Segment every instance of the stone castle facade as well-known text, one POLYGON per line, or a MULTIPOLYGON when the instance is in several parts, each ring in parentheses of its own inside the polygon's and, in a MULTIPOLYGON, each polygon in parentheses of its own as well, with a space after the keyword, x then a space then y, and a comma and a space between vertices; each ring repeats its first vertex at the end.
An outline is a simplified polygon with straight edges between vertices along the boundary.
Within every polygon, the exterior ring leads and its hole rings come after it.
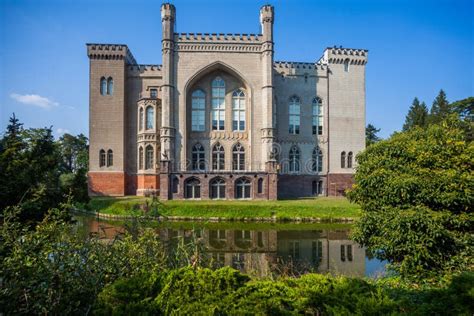
POLYGON ((365 67, 368 56, 368 50, 327 47, 319 61, 311 63, 274 61, 273 25, 275 9, 267 4, 260 9, 261 34, 221 34, 175 33, 176 11, 172 4, 165 3, 161 7, 162 35, 162 65, 139 65, 126 45, 110 44, 87 44, 87 51, 90 62, 90 155, 89 186, 90 195, 143 195, 159 192, 160 199, 270 199, 325 195, 341 195, 352 183, 356 155, 365 148, 365 67))

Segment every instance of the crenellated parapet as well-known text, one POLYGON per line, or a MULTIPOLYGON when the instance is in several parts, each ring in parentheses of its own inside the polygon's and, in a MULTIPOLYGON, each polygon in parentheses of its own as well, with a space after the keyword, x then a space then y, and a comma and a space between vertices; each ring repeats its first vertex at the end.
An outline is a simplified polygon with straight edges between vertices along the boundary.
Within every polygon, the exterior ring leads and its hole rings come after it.
POLYGON ((276 61, 273 65, 274 71, 281 75, 286 76, 286 75, 295 76, 316 75, 320 72, 326 71, 327 65, 320 63, 293 62, 285 61, 276 61))
POLYGON ((122 44, 99 44, 87 43, 87 54, 90 59, 111 60, 125 60, 126 64, 133 65, 137 64, 135 59, 131 52, 126 45, 122 44))
POLYGON ((319 61, 326 64, 341 64, 347 61, 353 65, 366 65, 368 58, 368 50, 364 49, 355 49, 339 47, 328 47, 324 52, 323 56, 319 61))
POLYGON ((227 52, 250 53, 260 53, 269 48, 267 47, 262 47, 262 34, 244 34, 202 33, 176 33, 174 38, 175 40, 175 51, 180 52, 227 52))
POLYGON ((175 33, 174 37, 176 42, 196 42, 203 43, 201 42, 224 43, 253 43, 260 44, 262 40, 262 34, 244 34, 222 33, 175 33))
POLYGON ((154 64, 146 65, 140 64, 142 65, 129 65, 127 69, 128 71, 128 75, 131 76, 140 76, 157 77, 161 77, 162 75, 162 65, 154 64))

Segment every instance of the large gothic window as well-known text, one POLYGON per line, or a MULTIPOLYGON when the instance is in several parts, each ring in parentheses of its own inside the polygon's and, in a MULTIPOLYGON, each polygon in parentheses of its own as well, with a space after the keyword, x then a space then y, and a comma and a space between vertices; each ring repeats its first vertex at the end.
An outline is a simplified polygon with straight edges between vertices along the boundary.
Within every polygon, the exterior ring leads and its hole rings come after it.
POLYGON ((292 134, 299 134, 300 126, 300 100, 298 97, 294 96, 290 99, 289 108, 289 133, 292 134))
POLYGON ((148 106, 146 109, 146 129, 153 129, 154 127, 154 109, 152 106, 148 106))
POLYGON ((225 83, 223 79, 217 76, 212 82, 212 99, 211 103, 212 107, 212 130, 225 130, 225 83))
POLYGON ((205 170, 205 158, 204 147, 200 144, 198 143, 193 146, 192 151, 192 169, 195 170, 205 170))
POLYGON ((105 77, 102 77, 100 81, 100 94, 102 95, 106 95, 107 93, 107 81, 105 77))
POLYGON ((143 130, 144 116, 144 111, 142 107, 140 107, 139 114, 139 129, 140 131, 143 130))
POLYGON ((319 148, 315 148, 313 151, 312 156, 312 171, 315 172, 322 172, 322 163, 323 157, 322 152, 319 148))
POLYGON ((244 92, 239 89, 239 90, 234 91, 232 96, 233 118, 233 130, 236 131, 244 131, 245 129, 245 121, 246 121, 245 117, 246 105, 245 96, 244 92))
POLYGON ((109 77, 107 80, 107 93, 108 95, 112 95, 113 93, 113 81, 112 77, 109 77))
POLYGON ((235 188, 235 198, 238 199, 243 199, 250 198, 251 186, 251 184, 249 180, 245 178, 241 178, 236 181, 235 188))
POLYGON ((154 150, 152 146, 151 145, 147 145, 145 151, 146 152, 145 155, 146 155, 145 160, 145 169, 151 169, 153 168, 154 158, 154 150))
POLYGON ((289 156, 289 161, 290 165, 289 168, 290 172, 299 172, 300 170, 300 154, 299 149, 295 146, 293 146, 290 151, 289 156))
POLYGON ((344 150, 341 154, 341 168, 345 168, 346 166, 346 154, 344 150))
POLYGON ((245 170, 245 151, 243 147, 240 143, 237 143, 233 148, 233 170, 245 170))
POLYGON ((225 190, 226 186, 225 185, 225 181, 221 178, 215 178, 217 179, 213 179, 210 184, 210 198, 213 199, 224 199, 225 197, 225 190))
POLYGON ((201 90, 195 90, 192 94, 192 125, 191 130, 194 131, 204 131, 205 129, 205 93, 201 90))
POLYGON ((185 183, 185 198, 190 199, 197 199, 201 197, 201 185, 199 180, 194 178, 190 178, 192 179, 188 179, 185 183))
POLYGON ((212 162, 213 170, 224 170, 225 166, 225 155, 223 146, 218 143, 216 144, 215 144, 212 150, 212 162))
POLYGON ((322 103, 321 98, 317 97, 313 99, 312 106, 312 131, 313 135, 322 135, 323 127, 323 120, 322 103))

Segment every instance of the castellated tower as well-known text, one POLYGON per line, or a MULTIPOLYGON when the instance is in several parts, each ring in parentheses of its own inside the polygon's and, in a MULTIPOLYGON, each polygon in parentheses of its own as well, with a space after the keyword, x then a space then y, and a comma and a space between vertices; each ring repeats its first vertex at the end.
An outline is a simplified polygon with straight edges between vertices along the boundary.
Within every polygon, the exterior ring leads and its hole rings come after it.
POLYGON ((126 45, 92 44, 87 44, 87 51, 90 62, 89 95, 90 106, 89 115, 90 139, 89 158, 89 187, 91 195, 124 195, 126 178, 125 169, 125 161, 127 154, 125 143, 125 130, 127 123, 125 106, 126 100, 126 65, 136 64, 135 60, 126 45))
POLYGON ((161 200, 178 199, 273 199, 331 195, 343 195, 353 182, 357 154, 365 148, 365 68, 368 52, 362 49, 326 48, 322 58, 315 62, 274 61, 275 47, 273 29, 275 21, 275 8, 270 5, 263 5, 259 10, 260 34, 227 33, 176 33, 176 7, 165 2, 161 7, 162 42, 161 49, 161 64, 137 64, 126 45, 86 44, 90 64, 90 146, 89 195, 141 195, 158 194, 161 200))

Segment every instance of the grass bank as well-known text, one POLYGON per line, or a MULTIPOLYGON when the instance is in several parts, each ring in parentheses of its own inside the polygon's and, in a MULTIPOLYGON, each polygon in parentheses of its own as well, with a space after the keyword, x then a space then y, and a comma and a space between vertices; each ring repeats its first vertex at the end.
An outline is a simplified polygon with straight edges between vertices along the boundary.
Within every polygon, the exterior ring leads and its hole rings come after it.
POLYGON ((350 203, 346 198, 324 197, 290 200, 266 201, 176 201, 157 202, 157 208, 151 206, 152 201, 151 198, 139 197, 93 197, 87 207, 91 211, 114 215, 159 215, 168 217, 172 216, 187 217, 198 217, 205 218, 218 217, 224 219, 263 218, 270 218, 274 215, 277 219, 284 220, 291 220, 297 218, 318 218, 322 220, 331 220, 347 218, 353 219, 359 217, 360 213, 360 209, 358 205, 350 203))

